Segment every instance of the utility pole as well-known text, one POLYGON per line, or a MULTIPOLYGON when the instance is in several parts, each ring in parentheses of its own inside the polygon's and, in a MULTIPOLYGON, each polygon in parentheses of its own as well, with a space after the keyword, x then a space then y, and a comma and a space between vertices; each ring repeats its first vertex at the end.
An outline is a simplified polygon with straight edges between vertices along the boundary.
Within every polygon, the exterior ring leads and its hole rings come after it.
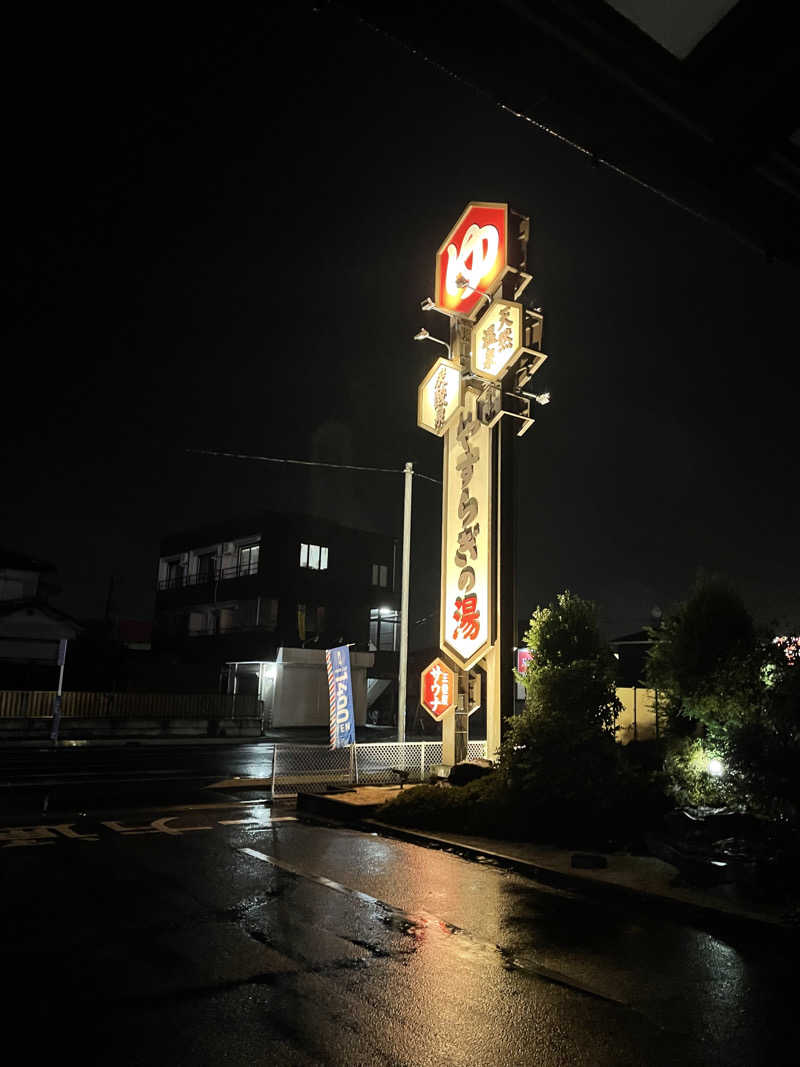
POLYGON ((408 648, 408 624, 410 568, 411 517, 412 495, 413 463, 406 462, 404 470, 404 508, 402 562, 400 640, 398 687, 398 730, 397 737, 398 743, 405 744, 406 726, 407 658, 408 648))

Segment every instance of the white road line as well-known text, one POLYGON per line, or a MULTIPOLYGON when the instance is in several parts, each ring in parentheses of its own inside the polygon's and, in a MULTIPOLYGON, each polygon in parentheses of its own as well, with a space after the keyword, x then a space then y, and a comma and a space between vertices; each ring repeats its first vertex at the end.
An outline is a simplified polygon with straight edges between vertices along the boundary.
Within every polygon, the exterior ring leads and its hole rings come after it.
POLYGON ((355 889, 319 875, 312 874, 284 861, 245 846, 238 851, 299 877, 311 881, 340 893, 352 896, 372 905, 378 905, 417 925, 422 921, 426 926, 434 924, 467 937, 473 942, 496 953, 500 953, 508 965, 519 971, 532 974, 546 981, 614 1004, 630 1007, 627 1003, 590 987, 551 969, 540 965, 528 958, 513 957, 496 944, 482 940, 461 928, 424 910, 412 913, 355 889))

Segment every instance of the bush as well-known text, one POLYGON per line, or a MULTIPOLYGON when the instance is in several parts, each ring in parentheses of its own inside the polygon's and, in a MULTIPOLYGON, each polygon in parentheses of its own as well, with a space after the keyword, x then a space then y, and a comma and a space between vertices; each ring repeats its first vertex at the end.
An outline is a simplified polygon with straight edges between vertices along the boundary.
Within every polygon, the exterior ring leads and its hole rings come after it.
POLYGON ((376 817, 390 824, 431 831, 438 830, 514 839, 520 837, 521 827, 513 796, 508 790, 499 774, 493 773, 459 788, 442 785, 421 785, 401 792, 378 810, 376 817))
POLYGON ((712 759, 718 759, 725 764, 717 749, 710 748, 702 739, 675 738, 670 744, 665 761, 665 782, 668 793, 677 807, 707 807, 716 808, 737 805, 736 791, 728 773, 715 777, 709 770, 709 764, 712 759))

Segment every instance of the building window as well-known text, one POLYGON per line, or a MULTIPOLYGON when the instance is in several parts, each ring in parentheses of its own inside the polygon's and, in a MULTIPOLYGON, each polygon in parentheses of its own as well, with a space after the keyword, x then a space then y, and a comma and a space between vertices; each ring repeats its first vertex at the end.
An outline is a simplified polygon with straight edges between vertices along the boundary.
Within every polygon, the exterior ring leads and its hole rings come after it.
POLYGON ((319 570, 326 570, 328 567, 328 547, 311 544, 301 543, 300 548, 300 560, 299 564, 301 568, 305 568, 319 570))
POLYGON ((275 629, 277 624, 278 600, 269 598, 252 599, 224 602, 214 604, 196 605, 191 608, 188 618, 188 636, 222 634, 234 631, 249 630, 257 628, 275 629))
POLYGON ((179 560, 172 560, 167 561, 166 574, 166 588, 174 588, 181 587, 184 583, 184 577, 185 569, 183 563, 179 560))
POLYGON ((197 579, 198 583, 208 581, 215 581, 217 566, 217 557, 216 552, 209 552, 197 556, 197 579))
POLYGON ((388 585, 388 566, 380 564, 372 564, 371 572, 372 572, 371 582, 372 586, 386 588, 388 585))
POLYGON ((397 651, 399 647, 400 612, 390 608, 374 608, 370 612, 370 622, 369 645, 370 651, 397 651))
POLYGON ((277 629, 279 603, 277 598, 261 598, 259 606, 259 610, 258 625, 265 629, 273 631, 277 629))
POLYGON ((253 575, 258 572, 259 554, 260 545, 256 544, 238 546, 237 570, 237 576, 244 576, 253 575))
POLYGON ((304 604, 297 604, 297 621, 298 635, 302 643, 319 637, 324 632, 325 618, 325 607, 321 605, 317 606, 304 604))

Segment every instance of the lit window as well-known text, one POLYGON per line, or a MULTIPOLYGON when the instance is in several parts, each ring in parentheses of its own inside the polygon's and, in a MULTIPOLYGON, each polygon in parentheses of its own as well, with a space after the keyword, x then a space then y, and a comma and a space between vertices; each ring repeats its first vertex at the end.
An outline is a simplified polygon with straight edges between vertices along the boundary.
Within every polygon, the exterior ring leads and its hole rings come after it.
POLYGON ((238 576, 246 576, 258 573, 259 549, 259 544, 248 545, 240 546, 238 550, 238 576))
POLYGON ((399 647, 400 613, 394 609, 385 607, 370 610, 370 617, 369 646, 371 651, 397 651, 399 647))
POLYGON ((324 570, 328 568, 328 550, 327 546, 323 546, 301 543, 300 548, 300 567, 318 570, 324 570))

